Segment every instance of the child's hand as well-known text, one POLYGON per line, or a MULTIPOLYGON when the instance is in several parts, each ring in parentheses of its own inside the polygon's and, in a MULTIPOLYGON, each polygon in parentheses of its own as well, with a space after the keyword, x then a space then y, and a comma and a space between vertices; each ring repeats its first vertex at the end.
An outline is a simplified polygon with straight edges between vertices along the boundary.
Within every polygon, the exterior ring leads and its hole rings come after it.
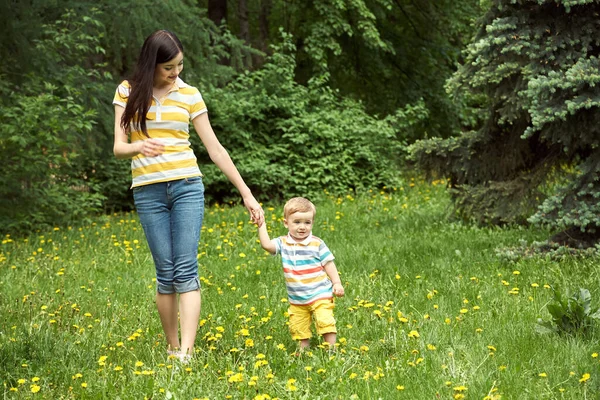
POLYGON ((341 283, 338 282, 333 284, 333 294, 337 296, 338 297, 343 297, 344 295, 344 289, 341 283))

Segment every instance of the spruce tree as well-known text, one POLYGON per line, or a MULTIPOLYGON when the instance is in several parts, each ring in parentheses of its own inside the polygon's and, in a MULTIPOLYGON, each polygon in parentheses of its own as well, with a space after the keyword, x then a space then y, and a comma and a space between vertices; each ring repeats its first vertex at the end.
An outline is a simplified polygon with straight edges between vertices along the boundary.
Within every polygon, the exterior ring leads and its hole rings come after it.
POLYGON ((418 142, 412 148, 412 158, 427 172, 449 177, 457 212, 464 217, 484 223, 532 222, 550 227, 565 244, 590 245, 600 237, 600 72, 600 0, 497 0, 490 2, 489 9, 480 22, 478 32, 466 50, 465 61, 446 85, 455 101, 464 104, 464 130, 448 139, 435 138, 418 142))

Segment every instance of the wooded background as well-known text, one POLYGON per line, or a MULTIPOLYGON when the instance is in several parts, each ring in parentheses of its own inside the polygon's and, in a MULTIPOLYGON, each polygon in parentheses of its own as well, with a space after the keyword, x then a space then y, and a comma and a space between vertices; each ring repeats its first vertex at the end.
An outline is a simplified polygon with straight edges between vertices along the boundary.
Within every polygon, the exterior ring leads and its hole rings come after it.
MULTIPOLYGON (((422 173, 450 179, 456 217, 485 224, 526 223, 549 224, 556 232, 582 233, 586 240, 595 238, 600 219, 598 107, 599 99, 600 2, 587 0, 459 0, 236 0, 104 1, 4 1, 0 1, 0 154, 2 164, 0 191, 0 229, 7 233, 83 221, 97 213, 131 209, 129 164, 112 156, 113 116, 112 96, 118 83, 129 76, 144 38, 158 28, 174 31, 183 42, 185 55, 184 81, 198 87, 207 101, 212 125, 259 200, 279 200, 295 194, 316 197, 325 190, 335 194, 398 186, 407 175, 422 173)), ((230 201, 238 198, 231 186, 209 162, 197 138, 193 140, 207 184, 208 201, 230 201)))

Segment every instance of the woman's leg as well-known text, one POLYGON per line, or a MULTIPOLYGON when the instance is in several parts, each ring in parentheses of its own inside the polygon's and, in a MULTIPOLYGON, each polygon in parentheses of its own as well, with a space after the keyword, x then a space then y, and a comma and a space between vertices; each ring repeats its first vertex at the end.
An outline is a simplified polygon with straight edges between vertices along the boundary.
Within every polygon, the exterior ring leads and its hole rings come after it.
POLYGON ((178 309, 177 296, 175 293, 169 294, 163 294, 156 292, 156 303, 160 318, 164 333, 165 332, 168 350, 173 350, 181 348, 178 336, 178 309))
POLYGON ((192 354, 197 330, 201 307, 201 297, 200 290, 196 290, 180 294, 179 301, 179 307, 181 330, 181 352, 184 354, 192 354))
POLYGON ((171 208, 168 196, 169 183, 158 183, 136 188, 134 188, 134 198, 137 212, 144 230, 153 258, 156 270, 157 284, 156 304, 169 350, 174 350, 180 347, 178 335, 178 308, 177 297, 174 286, 173 245, 171 230, 171 208))
POLYGON ((192 354, 198 326, 201 306, 201 296, 198 275, 198 266, 197 257, 200 234, 204 213, 204 187, 200 177, 185 179, 177 182, 173 187, 173 203, 171 213, 171 233, 173 242, 174 286, 176 291, 179 295, 179 312, 181 332, 181 354, 192 354))

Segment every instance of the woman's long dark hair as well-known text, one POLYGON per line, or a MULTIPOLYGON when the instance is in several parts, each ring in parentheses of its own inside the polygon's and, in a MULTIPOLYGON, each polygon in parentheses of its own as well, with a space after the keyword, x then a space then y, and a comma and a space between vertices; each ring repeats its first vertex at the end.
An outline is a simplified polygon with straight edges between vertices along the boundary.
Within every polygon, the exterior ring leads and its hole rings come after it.
POLYGON ((131 88, 129 96, 121 121, 121 125, 125 130, 125 132, 129 132, 131 126, 142 131, 145 136, 149 137, 146 126, 146 115, 151 105, 155 70, 157 64, 163 63, 173 59, 181 52, 183 52, 183 47, 176 35, 169 31, 165 30, 159 30, 147 37, 142 47, 133 76, 128 80, 131 88))

